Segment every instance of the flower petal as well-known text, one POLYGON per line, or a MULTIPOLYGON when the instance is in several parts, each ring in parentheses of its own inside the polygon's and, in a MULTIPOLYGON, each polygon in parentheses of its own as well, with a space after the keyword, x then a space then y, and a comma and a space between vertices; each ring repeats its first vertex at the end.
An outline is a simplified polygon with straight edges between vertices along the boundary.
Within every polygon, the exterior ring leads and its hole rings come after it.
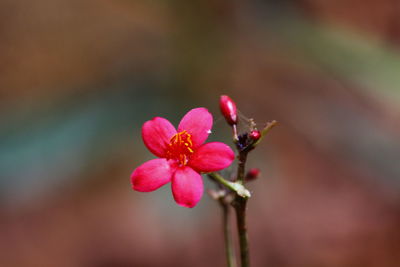
POLYGON ((172 167, 170 165, 166 159, 155 159, 148 161, 141 165, 132 172, 131 178, 132 188, 137 191, 146 192, 153 191, 164 185, 170 181, 172 176, 175 169, 172 167))
POLYGON ((185 167, 178 168, 175 173, 172 179, 172 190, 174 198, 177 204, 186 207, 191 208, 195 206, 200 200, 203 194, 203 182, 200 174, 188 166, 183 166, 185 167))
POLYGON ((155 155, 159 157, 165 157, 167 148, 173 135, 177 133, 173 125, 167 120, 160 117, 156 117, 144 123, 142 129, 142 138, 144 143, 149 150, 155 155))
POLYGON ((233 161, 235 157, 234 153, 231 148, 227 145, 223 143, 219 142, 210 142, 199 147, 194 153, 191 157, 189 162, 189 166, 193 167, 196 171, 203 172, 211 172, 220 170, 230 166, 233 161))
POLYGON ((213 118, 206 108, 196 108, 189 111, 181 120, 178 128, 178 132, 185 130, 192 135, 192 139, 194 147, 198 147, 207 139, 213 124, 213 118))

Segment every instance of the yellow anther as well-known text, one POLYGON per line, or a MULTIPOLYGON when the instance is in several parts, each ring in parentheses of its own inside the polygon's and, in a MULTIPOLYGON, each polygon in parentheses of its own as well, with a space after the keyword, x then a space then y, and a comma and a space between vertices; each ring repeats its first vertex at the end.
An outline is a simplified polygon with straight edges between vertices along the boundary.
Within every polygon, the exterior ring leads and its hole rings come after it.
POLYGON ((192 153, 194 153, 192 139, 191 141, 191 136, 188 132, 184 130, 184 131, 178 133, 173 136, 170 140, 170 142, 167 153, 167 158, 170 159, 174 159, 178 161, 182 165, 186 165, 188 162, 192 153))

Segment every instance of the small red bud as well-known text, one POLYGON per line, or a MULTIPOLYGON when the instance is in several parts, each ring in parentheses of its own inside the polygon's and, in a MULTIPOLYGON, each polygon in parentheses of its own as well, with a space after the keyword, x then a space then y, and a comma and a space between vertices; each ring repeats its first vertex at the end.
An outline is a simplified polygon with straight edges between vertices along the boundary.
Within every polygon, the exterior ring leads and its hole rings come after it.
POLYGON ((261 132, 257 130, 252 130, 250 133, 250 138, 255 141, 256 141, 261 138, 261 132))
POLYGON ((228 96, 226 95, 222 95, 220 98, 220 106, 221 112, 225 118, 228 123, 228 124, 233 125, 237 124, 237 110, 235 102, 228 96))
POLYGON ((253 168, 249 170, 246 175, 245 178, 246 181, 250 181, 254 180, 258 178, 260 174, 260 170, 257 168, 253 168))

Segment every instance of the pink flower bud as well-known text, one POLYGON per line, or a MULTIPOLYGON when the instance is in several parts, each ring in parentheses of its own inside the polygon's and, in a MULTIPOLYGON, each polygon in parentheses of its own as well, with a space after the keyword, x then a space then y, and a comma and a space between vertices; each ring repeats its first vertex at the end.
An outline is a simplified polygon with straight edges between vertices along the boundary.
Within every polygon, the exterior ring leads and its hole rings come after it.
POLYGON ((222 95, 220 98, 220 106, 221 112, 225 118, 228 123, 228 124, 233 125, 237 124, 237 110, 235 102, 228 96, 226 95, 222 95))
POLYGON ((260 174, 260 170, 257 168, 253 168, 249 170, 246 175, 245 179, 246 181, 250 181, 254 180, 258 178, 260 174))
POLYGON ((257 141, 259 138, 260 140, 261 134, 261 132, 257 130, 253 130, 249 133, 251 134, 249 135, 252 140, 257 141))

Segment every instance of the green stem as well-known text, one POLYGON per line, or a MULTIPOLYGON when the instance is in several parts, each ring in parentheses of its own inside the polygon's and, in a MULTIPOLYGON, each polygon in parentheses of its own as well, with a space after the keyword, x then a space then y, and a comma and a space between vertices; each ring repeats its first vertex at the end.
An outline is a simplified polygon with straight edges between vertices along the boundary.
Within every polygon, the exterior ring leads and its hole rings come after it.
POLYGON ((232 182, 226 180, 220 175, 218 173, 212 172, 213 173, 208 173, 209 176, 217 182, 221 184, 227 188, 233 191, 237 191, 236 190, 232 182))
POLYGON ((230 234, 231 230, 230 219, 230 211, 229 207, 225 202, 224 204, 223 199, 220 200, 220 201, 223 212, 223 227, 224 237, 225 249, 227 265, 229 267, 236 267, 236 261, 234 252, 232 239, 230 234))
POLYGON ((242 183, 235 182, 231 182, 225 179, 220 175, 217 173, 208 173, 208 176, 212 178, 215 181, 229 189, 234 192, 239 196, 243 198, 249 198, 251 195, 249 191, 244 187, 242 183))
POLYGON ((233 142, 236 144, 238 141, 238 137, 237 126, 235 123, 233 126, 232 124, 233 138, 233 142))

